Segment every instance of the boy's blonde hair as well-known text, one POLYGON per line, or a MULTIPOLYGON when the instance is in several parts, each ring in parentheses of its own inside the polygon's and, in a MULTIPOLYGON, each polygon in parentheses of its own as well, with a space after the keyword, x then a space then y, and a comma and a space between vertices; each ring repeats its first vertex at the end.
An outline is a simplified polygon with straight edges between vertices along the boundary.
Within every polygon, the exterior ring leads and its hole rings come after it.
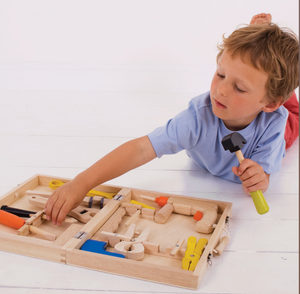
POLYGON ((236 30, 227 38, 223 37, 223 42, 218 45, 219 52, 217 56, 217 63, 225 49, 234 57, 238 53, 242 60, 249 62, 257 69, 261 70, 268 75, 268 79, 266 83, 266 89, 267 97, 273 102, 281 101, 283 96, 283 102, 287 101, 291 94, 299 86, 299 43, 298 38, 291 30, 284 28, 280 28, 274 23, 251 25, 236 30))

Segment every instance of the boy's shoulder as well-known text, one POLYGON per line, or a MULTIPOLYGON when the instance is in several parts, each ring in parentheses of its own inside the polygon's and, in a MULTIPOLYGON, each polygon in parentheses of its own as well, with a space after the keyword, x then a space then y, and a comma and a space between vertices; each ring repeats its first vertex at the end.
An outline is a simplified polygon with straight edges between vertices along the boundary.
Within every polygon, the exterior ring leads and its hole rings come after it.
POLYGON ((286 121, 288 117, 289 114, 287 109, 283 106, 280 106, 279 108, 272 112, 268 113, 262 111, 257 117, 257 118, 255 121, 256 125, 262 125, 265 129, 265 127, 278 126, 285 127, 286 121))
POLYGON ((277 114, 285 118, 287 118, 289 115, 289 111, 282 105, 274 112, 277 114))
POLYGON ((191 99, 190 103, 192 103, 196 109, 199 109, 203 107, 209 107, 211 106, 210 91, 208 91, 206 92, 201 94, 191 99))

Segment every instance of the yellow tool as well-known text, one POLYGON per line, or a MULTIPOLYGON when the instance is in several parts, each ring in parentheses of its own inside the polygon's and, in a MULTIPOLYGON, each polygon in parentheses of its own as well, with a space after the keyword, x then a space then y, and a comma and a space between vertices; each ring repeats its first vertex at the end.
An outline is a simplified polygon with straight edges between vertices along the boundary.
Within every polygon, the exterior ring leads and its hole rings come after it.
POLYGON ((133 204, 140 205, 144 208, 155 210, 155 208, 153 207, 142 203, 134 200, 131 200, 130 203, 133 204))
MULTIPOLYGON (((101 196, 106 198, 111 199, 117 194, 115 193, 103 192, 95 190, 90 190, 87 194, 87 196, 92 197, 97 196, 101 196)), ((53 180, 49 182, 49 187, 52 189, 56 189, 64 184, 66 184, 65 183, 59 180, 53 180)))
POLYGON ((193 271, 194 271, 199 261, 203 251, 204 247, 208 242, 208 240, 204 238, 199 239, 198 244, 196 237, 192 236, 191 235, 188 239, 187 244, 187 248, 185 254, 185 255, 182 261, 182 268, 186 270, 193 271))

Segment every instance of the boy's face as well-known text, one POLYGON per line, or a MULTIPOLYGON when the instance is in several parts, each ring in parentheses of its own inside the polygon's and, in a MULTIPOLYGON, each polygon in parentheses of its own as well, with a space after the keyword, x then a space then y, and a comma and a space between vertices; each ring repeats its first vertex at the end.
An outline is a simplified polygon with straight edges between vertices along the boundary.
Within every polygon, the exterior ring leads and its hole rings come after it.
POLYGON ((233 131, 241 130, 251 123, 256 116, 261 112, 268 103, 264 98, 266 94, 265 86, 267 81, 268 76, 263 72, 258 70, 248 63, 244 63, 238 54, 233 59, 225 49, 218 62, 217 69, 212 80, 211 87, 211 99, 213 112, 218 118, 222 119, 227 128, 233 131))

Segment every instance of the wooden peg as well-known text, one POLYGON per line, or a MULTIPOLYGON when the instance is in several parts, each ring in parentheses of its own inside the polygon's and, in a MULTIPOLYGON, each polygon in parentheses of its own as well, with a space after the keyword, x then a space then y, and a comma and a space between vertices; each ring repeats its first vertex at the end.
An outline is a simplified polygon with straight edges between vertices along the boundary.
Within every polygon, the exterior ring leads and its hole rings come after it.
POLYGON ((214 253, 215 252, 217 256, 220 256, 229 242, 230 240, 231 239, 227 236, 224 236, 221 240, 217 247, 214 249, 214 253))
POLYGON ((141 198, 146 200, 155 201, 156 198, 154 197, 152 197, 144 195, 140 195, 141 198))
POLYGON ((144 208, 142 208, 141 213, 141 217, 145 219, 154 220, 155 210, 144 208))
POLYGON ((51 241, 55 241, 56 239, 56 235, 50 233, 32 225, 30 225, 24 224, 18 231, 18 235, 22 235, 25 236, 30 234, 28 233, 34 233, 34 234, 42 236, 51 241))
POLYGON ((125 222, 124 227, 126 228, 139 216, 140 212, 140 210, 138 210, 125 222))
POLYGON ((175 256, 179 251, 181 248, 181 247, 185 241, 185 240, 184 238, 180 238, 177 242, 174 248, 171 252, 170 254, 171 256, 175 256))
POLYGON ((32 225, 29 226, 29 231, 32 233, 42 236, 49 240, 54 241, 56 240, 56 235, 50 233, 39 228, 32 225))
POLYGON ((100 233, 102 237, 103 236, 104 236, 108 238, 108 242, 111 247, 113 247, 122 240, 129 241, 133 238, 135 230, 136 225, 135 224, 131 224, 128 229, 124 235, 114 233, 103 231, 100 233))

